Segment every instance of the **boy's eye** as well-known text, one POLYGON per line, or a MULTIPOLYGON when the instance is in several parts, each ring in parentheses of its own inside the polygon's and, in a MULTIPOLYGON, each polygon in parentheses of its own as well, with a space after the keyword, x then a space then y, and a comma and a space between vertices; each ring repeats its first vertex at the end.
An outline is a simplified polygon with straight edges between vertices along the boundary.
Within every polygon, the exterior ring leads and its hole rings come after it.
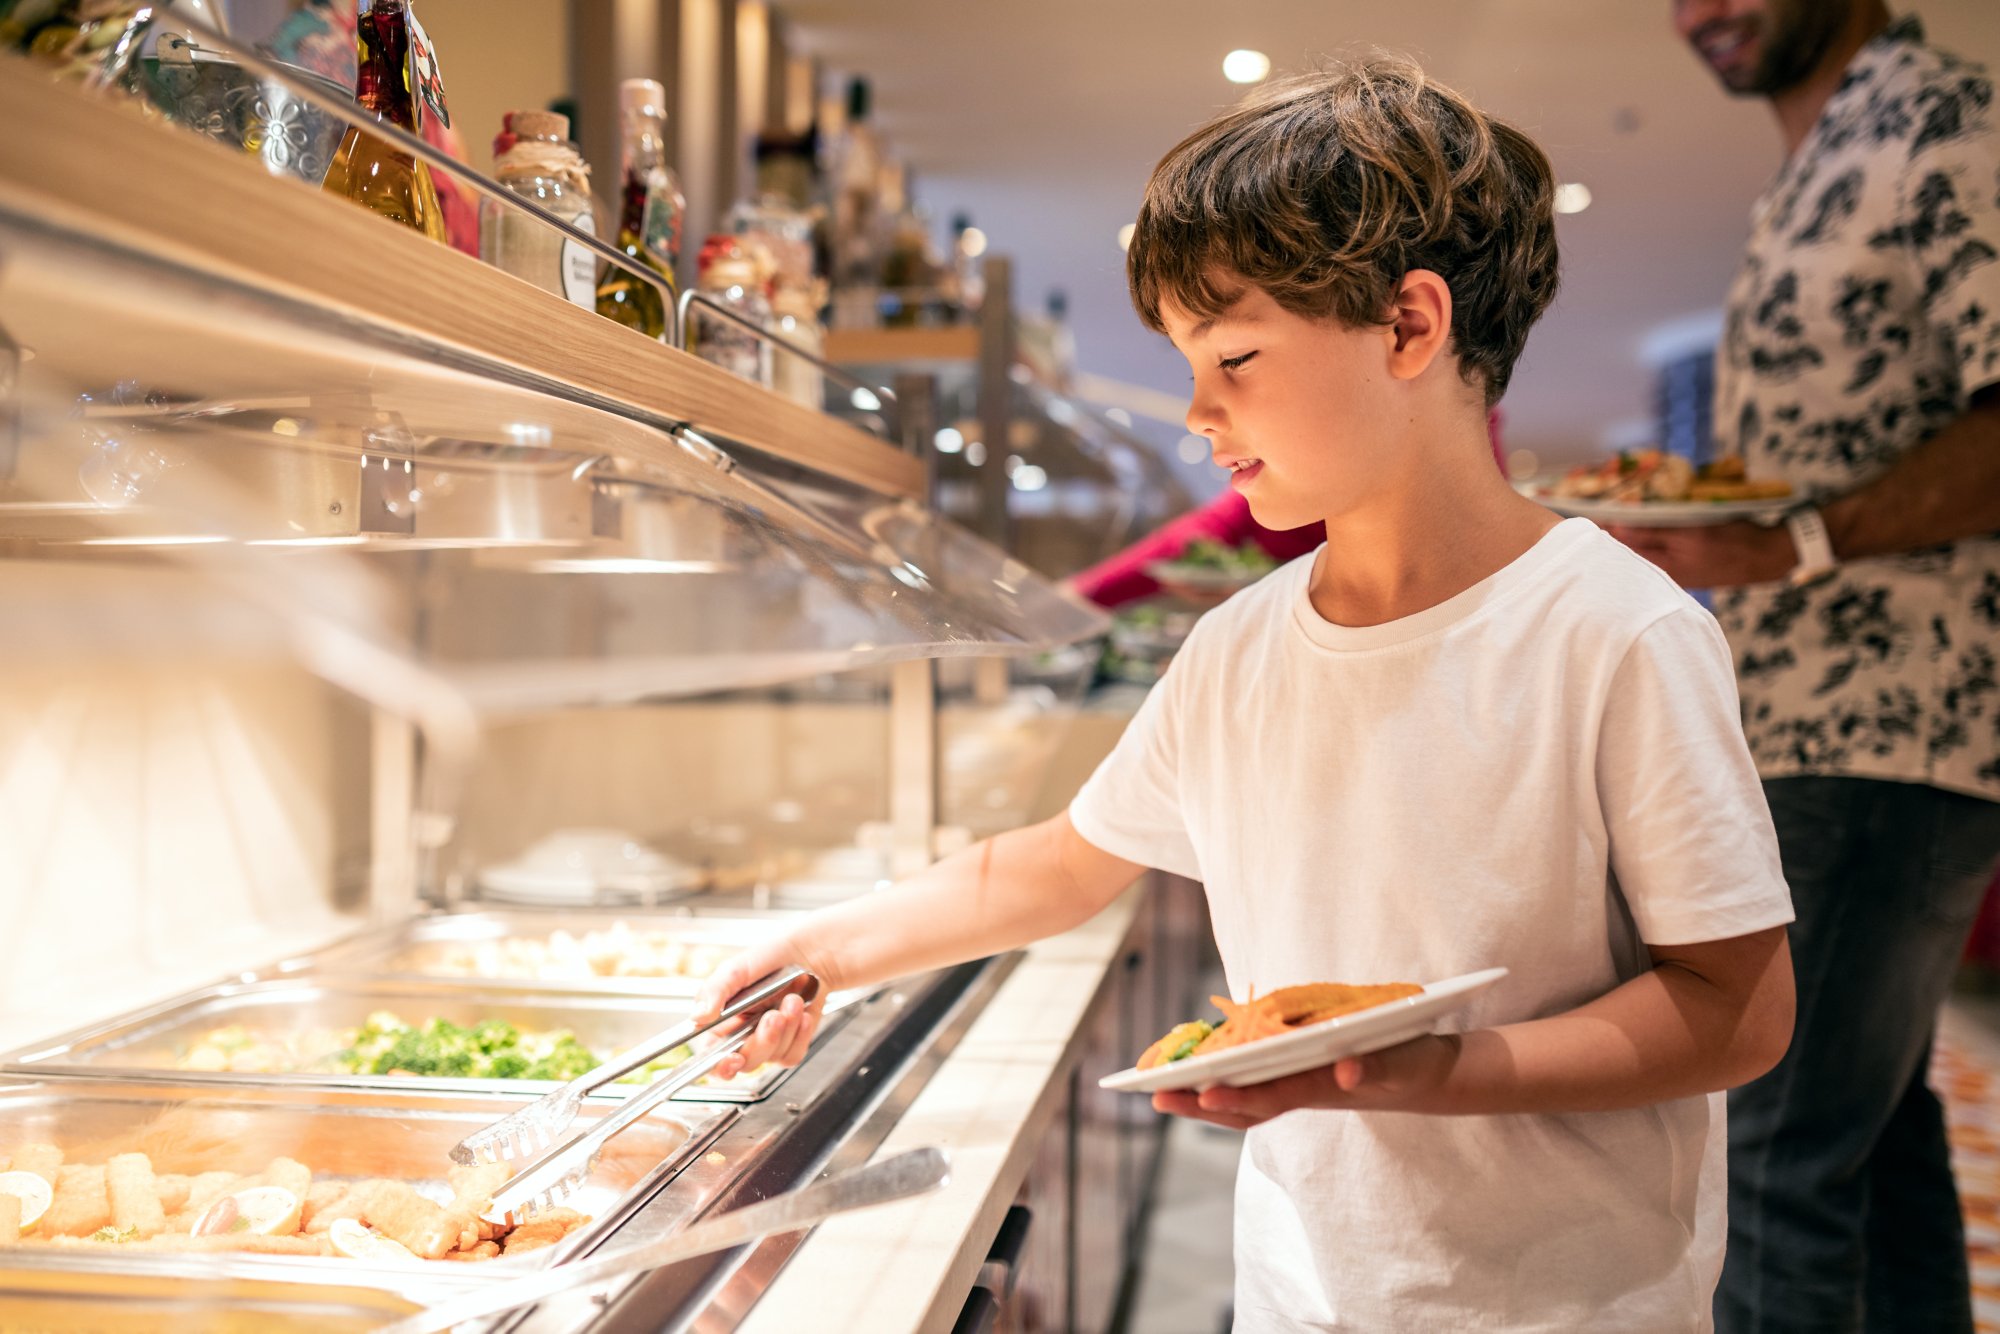
POLYGON ((1251 351, 1236 357, 1221 359, 1217 364, 1226 371, 1234 371, 1239 369, 1257 355, 1256 351, 1251 351))

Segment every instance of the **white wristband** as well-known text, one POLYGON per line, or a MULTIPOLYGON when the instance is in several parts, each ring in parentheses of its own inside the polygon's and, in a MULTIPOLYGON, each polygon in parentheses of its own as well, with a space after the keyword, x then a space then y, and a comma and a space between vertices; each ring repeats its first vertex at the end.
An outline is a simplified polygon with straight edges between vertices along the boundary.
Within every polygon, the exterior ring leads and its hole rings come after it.
POLYGON ((1799 560, 1788 577, 1793 586, 1808 584, 1831 574, 1839 567, 1824 520, 1817 508, 1806 506, 1792 511, 1786 517, 1785 522, 1799 560))

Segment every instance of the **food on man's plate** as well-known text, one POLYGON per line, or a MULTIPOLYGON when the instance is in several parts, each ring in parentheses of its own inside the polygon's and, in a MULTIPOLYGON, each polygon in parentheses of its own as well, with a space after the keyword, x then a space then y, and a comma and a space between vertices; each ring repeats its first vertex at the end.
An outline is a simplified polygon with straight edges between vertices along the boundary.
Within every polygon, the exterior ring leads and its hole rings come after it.
POLYGON ((1315 983, 1282 988, 1240 1003, 1217 995, 1209 999, 1226 1017, 1214 1027, 1202 1021, 1180 1024, 1146 1050, 1135 1064, 1142 1070, 1196 1056, 1210 1054, 1422 993, 1422 986, 1409 983, 1362 985, 1315 983))
POLYGON ((258 1173, 208 1172, 193 1176, 158 1173, 147 1153, 115 1153, 103 1164, 66 1163, 62 1151, 49 1143, 18 1145, 0 1161, 0 1244, 95 1248, 119 1246, 148 1251, 215 1252, 344 1257, 375 1262, 399 1260, 478 1260, 523 1253, 551 1245, 592 1220, 570 1209, 553 1209, 520 1226, 491 1223, 481 1217, 514 1169, 508 1163, 449 1168, 449 1199, 431 1199, 406 1182, 390 1179, 317 1178, 305 1163, 279 1156, 258 1173))
POLYGON ((1637 451, 1622 451, 1601 464, 1576 466, 1545 492, 1553 497, 1637 504, 1645 502, 1724 501, 1781 499, 1793 493, 1790 484, 1777 479, 1749 480, 1743 460, 1733 455, 1697 467, 1684 458, 1656 449, 1637 451))
POLYGON ((414 947, 390 963, 392 970, 465 977, 575 981, 622 977, 705 979, 738 948, 729 944, 687 939, 666 931, 636 931, 620 920, 607 929, 592 930, 578 936, 559 928, 546 937, 519 936, 453 945, 441 951, 434 945, 414 947))

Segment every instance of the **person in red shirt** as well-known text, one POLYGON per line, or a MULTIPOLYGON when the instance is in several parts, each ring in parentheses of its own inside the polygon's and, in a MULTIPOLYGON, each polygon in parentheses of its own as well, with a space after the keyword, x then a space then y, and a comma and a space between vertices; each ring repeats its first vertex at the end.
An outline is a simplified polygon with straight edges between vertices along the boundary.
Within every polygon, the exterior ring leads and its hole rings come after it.
MULTIPOLYGON (((1208 540, 1233 548, 1252 541, 1280 565, 1314 550, 1326 540, 1323 522, 1282 532, 1258 525, 1243 494, 1228 487, 1210 502, 1175 519, 1068 581, 1074 592, 1109 610, 1158 594, 1162 585, 1146 572, 1148 565, 1177 559, 1194 542, 1208 540)), ((1501 411, 1497 406, 1489 413, 1487 424, 1495 462, 1504 475, 1507 470, 1501 440, 1501 411)))

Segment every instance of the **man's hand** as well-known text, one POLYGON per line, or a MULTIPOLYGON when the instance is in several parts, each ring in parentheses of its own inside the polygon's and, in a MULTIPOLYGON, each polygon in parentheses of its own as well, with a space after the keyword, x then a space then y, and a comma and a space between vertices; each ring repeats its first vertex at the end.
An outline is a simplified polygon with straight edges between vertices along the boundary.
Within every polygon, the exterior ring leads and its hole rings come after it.
POLYGON ((1606 525, 1610 534, 1659 567, 1686 588, 1703 589, 1782 581, 1798 563, 1787 529, 1740 521, 1720 525, 1689 528, 1653 528, 1616 524, 1606 525))
POLYGON ((1154 1094, 1155 1110, 1237 1129, 1246 1129, 1298 1109, 1440 1112, 1448 1110, 1442 1094, 1458 1061, 1462 1040, 1456 1035, 1433 1035, 1266 1083, 1240 1088, 1216 1086, 1197 1094, 1186 1090, 1154 1094))

